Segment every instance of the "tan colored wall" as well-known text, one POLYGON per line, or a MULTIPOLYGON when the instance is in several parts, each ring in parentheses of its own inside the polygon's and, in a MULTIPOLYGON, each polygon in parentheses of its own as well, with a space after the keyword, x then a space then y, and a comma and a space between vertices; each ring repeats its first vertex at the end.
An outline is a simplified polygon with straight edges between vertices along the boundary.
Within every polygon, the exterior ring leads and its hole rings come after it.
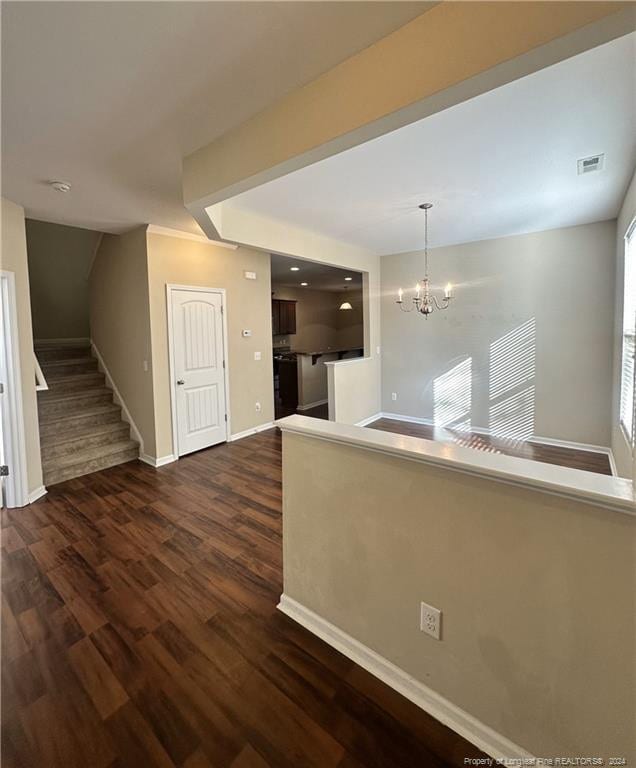
POLYGON ((349 291, 347 297, 354 306, 354 310, 349 312, 339 311, 339 307, 343 300, 342 294, 334 292, 272 285, 273 298, 296 300, 296 319, 297 333, 278 336, 274 337, 274 345, 282 344, 291 346, 292 350, 311 351, 317 350, 336 349, 342 346, 363 346, 362 303, 361 291, 349 291))
POLYGON ((85 338, 89 337, 88 277, 101 233, 90 230, 27 219, 26 230, 34 339, 85 338))
POLYGON ((347 301, 352 305, 353 309, 348 311, 338 311, 336 319, 337 335, 337 345, 344 348, 352 347, 363 346, 364 342, 363 307, 362 290, 352 290, 339 293, 337 297, 337 306, 339 307, 342 302, 347 301))
POLYGON ((392 662, 458 706, 536 756, 620 756, 636 761, 636 627, 636 517, 545 494, 352 447, 285 433, 283 448, 284 505, 283 526, 285 593, 392 662), (436 641, 419 631, 419 601, 426 601, 442 610, 443 640, 436 641))
POLYGON ((632 477, 636 483, 636 459, 620 425, 620 394, 622 346, 625 246, 624 237, 631 223, 636 216, 636 173, 627 191, 618 217, 616 229, 616 269, 615 298, 613 305, 615 310, 613 351, 614 355, 612 392, 613 398, 611 421, 611 446, 619 475, 625 477, 632 477))
POLYGON ((91 272, 89 284, 91 337, 102 357, 143 440, 143 452, 156 458, 155 425, 153 403, 153 392, 146 236, 146 227, 141 227, 122 235, 104 235, 91 272), (144 370, 144 361, 148 361, 148 371, 144 370))
POLYGON ((157 457, 172 454, 172 437, 166 304, 166 284, 192 285, 226 289, 228 337, 227 363, 229 372, 231 429, 234 434, 272 421, 274 417, 273 392, 270 268, 268 254, 246 248, 232 250, 201 242, 148 233, 148 253, 152 338, 157 457), (247 280, 243 275, 245 270, 257 272, 257 280, 247 280), (242 329, 252 329, 252 336, 246 339, 241 336, 242 329), (261 351, 261 361, 254 361, 254 351, 261 351), (256 413, 255 402, 261 402, 262 412, 256 413))
POLYGON ((0 261, 0 269, 15 273, 15 282, 18 324, 20 365, 22 381, 22 394, 27 466, 28 490, 30 494, 42 487, 42 480, 37 403, 35 384, 34 355, 26 240, 24 208, 4 198, 1 198, 1 241, 2 249, 0 261))

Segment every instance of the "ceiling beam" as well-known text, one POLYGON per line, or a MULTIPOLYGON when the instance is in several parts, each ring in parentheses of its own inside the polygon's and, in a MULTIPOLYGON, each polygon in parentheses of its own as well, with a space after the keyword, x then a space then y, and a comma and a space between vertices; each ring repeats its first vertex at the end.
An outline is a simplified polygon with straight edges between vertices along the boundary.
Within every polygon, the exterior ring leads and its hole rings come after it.
POLYGON ((441 2, 399 29, 300 88, 184 159, 183 175, 184 203, 209 237, 222 237, 222 226, 213 224, 204 209, 242 192, 408 124, 636 29, 636 2, 560 2, 441 2))

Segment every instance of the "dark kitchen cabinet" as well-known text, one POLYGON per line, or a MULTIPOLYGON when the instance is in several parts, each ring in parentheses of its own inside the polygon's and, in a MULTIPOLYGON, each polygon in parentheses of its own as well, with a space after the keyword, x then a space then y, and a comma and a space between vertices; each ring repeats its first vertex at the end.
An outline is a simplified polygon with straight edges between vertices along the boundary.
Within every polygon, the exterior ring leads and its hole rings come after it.
POLYGON ((296 334, 296 301, 288 300, 272 299, 272 335, 296 334))

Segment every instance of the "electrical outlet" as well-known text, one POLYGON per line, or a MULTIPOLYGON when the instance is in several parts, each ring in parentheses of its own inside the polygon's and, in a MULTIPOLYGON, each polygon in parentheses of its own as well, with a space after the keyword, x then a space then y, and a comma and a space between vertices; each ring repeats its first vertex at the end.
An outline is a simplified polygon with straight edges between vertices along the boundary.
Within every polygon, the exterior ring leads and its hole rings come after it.
POLYGON ((254 360, 256 361, 260 361, 261 359, 261 352, 259 351, 255 351, 254 354, 254 360))
POLYGON ((441 611, 438 609, 423 602, 421 602, 420 611, 420 629, 424 632, 438 640, 441 640, 441 611))
POLYGON ((260 402, 256 402, 255 404, 255 408, 256 412, 261 412, 261 404, 260 402))
POLYGON ((397 393, 392 391, 391 396, 392 401, 396 401, 397 399, 397 393))

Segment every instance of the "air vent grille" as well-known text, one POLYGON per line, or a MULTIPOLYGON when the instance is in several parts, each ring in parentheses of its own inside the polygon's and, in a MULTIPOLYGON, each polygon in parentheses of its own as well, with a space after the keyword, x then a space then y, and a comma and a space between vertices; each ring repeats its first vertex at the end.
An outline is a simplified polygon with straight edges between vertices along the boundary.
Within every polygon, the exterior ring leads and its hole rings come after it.
POLYGON ((596 171, 602 170, 604 165, 604 154, 597 155, 585 158, 579 159, 577 164, 578 168, 578 174, 580 175, 596 171))

